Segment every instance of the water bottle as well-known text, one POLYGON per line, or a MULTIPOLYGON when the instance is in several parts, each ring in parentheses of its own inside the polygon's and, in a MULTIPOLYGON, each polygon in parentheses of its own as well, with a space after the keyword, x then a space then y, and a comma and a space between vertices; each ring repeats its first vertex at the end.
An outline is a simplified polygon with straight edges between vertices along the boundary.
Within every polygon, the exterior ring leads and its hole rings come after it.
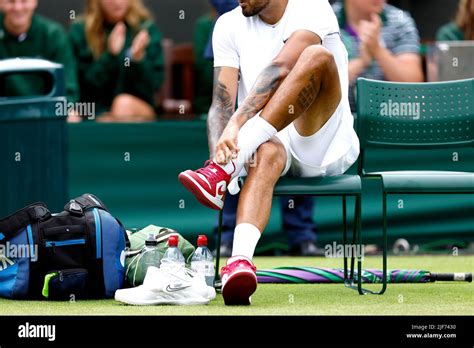
POLYGON ((185 259, 182 253, 178 247, 179 238, 177 235, 173 235, 169 237, 168 242, 168 247, 163 257, 163 260, 166 260, 165 263, 170 264, 174 264, 185 265, 185 259))
POLYGON ((153 234, 149 234, 145 242, 145 246, 142 252, 143 253, 140 262, 143 268, 143 274, 146 274, 146 272, 150 266, 158 267, 160 266, 161 256, 158 249, 158 243, 153 234))
POLYGON ((207 248, 208 242, 206 235, 199 235, 197 242, 198 247, 195 251, 192 258, 191 263, 191 269, 200 274, 205 278, 207 285, 213 287, 214 285, 214 278, 215 274, 214 269, 214 260, 211 251, 207 248))

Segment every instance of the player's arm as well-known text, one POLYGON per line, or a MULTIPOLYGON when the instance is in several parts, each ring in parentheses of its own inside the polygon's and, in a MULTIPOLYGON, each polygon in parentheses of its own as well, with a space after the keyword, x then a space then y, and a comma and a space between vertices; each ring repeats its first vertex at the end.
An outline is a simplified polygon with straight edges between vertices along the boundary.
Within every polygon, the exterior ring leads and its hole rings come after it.
POLYGON ((321 43, 320 37, 311 31, 304 30, 300 30, 293 33, 287 41, 277 57, 272 61, 270 65, 265 68, 258 78, 251 91, 245 100, 232 117, 232 122, 235 122, 238 128, 242 127, 246 122, 264 108, 278 88, 283 80, 286 78, 295 65, 303 51, 308 47, 312 45, 316 45, 321 43))
POLYGON ((213 159, 215 155, 216 147, 217 143, 234 112, 237 95, 239 70, 231 67, 216 67, 214 70, 214 83, 212 103, 209 113, 207 122, 208 130, 208 139, 210 154, 210 158, 213 159))

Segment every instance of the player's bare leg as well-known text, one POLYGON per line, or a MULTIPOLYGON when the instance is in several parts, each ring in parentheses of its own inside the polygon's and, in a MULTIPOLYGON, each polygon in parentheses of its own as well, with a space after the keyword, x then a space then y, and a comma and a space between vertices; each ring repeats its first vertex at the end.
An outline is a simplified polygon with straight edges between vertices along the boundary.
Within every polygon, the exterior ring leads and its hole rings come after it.
POLYGON ((277 138, 273 138, 272 140, 261 145, 257 151, 255 158, 255 163, 248 167, 248 175, 246 179, 240 195, 237 216, 237 224, 248 223, 257 227, 259 231, 263 231, 267 224, 269 219, 271 209, 274 187, 285 167, 287 154, 283 145, 277 138))
MULTIPOLYGON (((299 134, 303 136, 309 136, 315 134, 327 121, 335 111, 341 99, 341 92, 338 71, 332 55, 326 50, 319 46, 311 46, 304 51, 294 68, 283 82, 260 115, 278 129, 283 129, 293 121, 299 134)), ((240 197, 237 216, 237 223, 250 223, 263 231, 268 221, 269 208, 265 206, 270 203, 274 187, 283 169, 282 158, 286 158, 286 153, 282 144, 273 140, 261 145, 257 152, 256 166, 249 168, 249 173, 240 197), (271 198, 265 198, 269 192, 271 198)))
MULTIPOLYGON (((276 137, 261 145, 256 153, 255 164, 248 167, 248 175, 239 200, 238 212, 240 228, 244 234, 247 228, 253 229, 250 233, 254 232, 259 236, 267 224, 271 210, 274 187, 285 167, 287 154, 283 145, 276 137)), ((255 291, 257 286, 256 271, 249 254, 252 243, 246 240, 238 245, 234 245, 233 251, 234 257, 230 259, 222 271, 222 278, 223 284, 222 293, 226 305, 250 305, 250 295, 255 291)), ((248 236, 251 240, 253 236, 248 236)))
MULTIPOLYGON (((338 71, 332 55, 326 50, 319 46, 311 46, 304 51, 294 68, 283 82, 260 115, 278 129, 283 129, 293 121, 299 134, 303 136, 309 136, 315 134, 327 121, 335 111, 341 99, 341 92, 338 71)), ((242 223, 251 224, 256 227, 262 232, 268 220, 269 209, 265 206, 265 202, 271 202, 271 198, 265 198, 268 193, 272 194, 276 182, 282 171, 281 160, 269 155, 267 149, 277 152, 282 157, 287 157, 282 145, 272 141, 261 145, 257 153, 257 167, 251 168, 240 197, 237 218, 237 225, 242 223), (277 163, 266 163, 268 157, 277 163), (260 158, 259 152, 263 152, 260 158), (256 171, 261 175, 255 175, 256 171)))
POLYGON ((304 50, 293 69, 282 83, 261 113, 261 117, 274 126, 277 130, 281 130, 293 122, 300 135, 307 136, 315 134, 327 121, 333 115, 341 100, 341 91, 339 75, 335 61, 331 53, 320 45, 313 45, 304 50))

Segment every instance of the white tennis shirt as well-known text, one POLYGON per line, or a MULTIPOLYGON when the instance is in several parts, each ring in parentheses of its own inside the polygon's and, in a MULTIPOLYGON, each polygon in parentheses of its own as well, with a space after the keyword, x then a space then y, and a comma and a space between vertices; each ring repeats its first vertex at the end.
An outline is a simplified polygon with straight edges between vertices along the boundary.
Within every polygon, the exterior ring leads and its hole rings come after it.
POLYGON ((285 13, 279 22, 274 25, 266 24, 258 15, 248 18, 243 15, 240 6, 220 17, 215 26, 213 37, 214 67, 232 67, 240 70, 240 81, 238 95, 239 105, 246 98, 262 70, 266 68, 282 49, 286 40, 297 30, 307 30, 315 33, 321 38, 323 46, 333 53, 336 61, 345 92, 348 88, 348 65, 347 52, 339 36, 339 28, 336 16, 327 0, 289 0, 285 13))
MULTIPOLYGON (((260 74, 281 51, 285 43, 294 32, 300 30, 305 30, 313 32, 319 36, 323 46, 331 52, 337 65, 341 85, 342 99, 334 116, 325 128, 334 128, 331 132, 326 131, 327 136, 323 136, 325 129, 321 132, 319 141, 316 148, 320 149, 316 163, 318 168, 307 174, 299 174, 304 176, 327 175, 337 175, 344 172, 358 154, 359 148, 359 142, 353 128, 354 119, 350 110, 348 95, 349 88, 348 65, 348 53, 341 39, 337 19, 328 0, 289 0, 284 15, 278 23, 271 25, 264 22, 258 15, 251 17, 245 17, 240 6, 220 17, 215 26, 213 37, 214 67, 230 67, 239 69, 240 75, 238 91, 238 101, 240 106, 251 90, 260 74), (336 170, 330 169, 336 166, 336 170)), ((279 133, 284 135, 291 125, 279 133)), ((293 157, 301 157, 294 153, 293 157)))

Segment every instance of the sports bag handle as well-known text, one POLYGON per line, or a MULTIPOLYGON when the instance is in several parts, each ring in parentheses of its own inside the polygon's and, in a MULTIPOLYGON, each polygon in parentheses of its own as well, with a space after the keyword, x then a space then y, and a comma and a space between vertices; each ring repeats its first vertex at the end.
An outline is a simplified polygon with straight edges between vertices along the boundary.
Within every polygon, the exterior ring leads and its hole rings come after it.
POLYGON ((79 215, 83 215, 85 210, 93 208, 98 208, 103 210, 108 211, 104 203, 97 197, 91 194, 83 194, 82 196, 75 198, 70 201, 65 205, 64 209, 72 214, 79 215))
POLYGON ((29 224, 44 220, 50 217, 51 215, 45 204, 41 202, 37 202, 26 207, 6 217, 0 221, 0 234, 4 236, 0 240, 7 238, 7 240, 12 238, 22 229, 29 225, 29 224))

